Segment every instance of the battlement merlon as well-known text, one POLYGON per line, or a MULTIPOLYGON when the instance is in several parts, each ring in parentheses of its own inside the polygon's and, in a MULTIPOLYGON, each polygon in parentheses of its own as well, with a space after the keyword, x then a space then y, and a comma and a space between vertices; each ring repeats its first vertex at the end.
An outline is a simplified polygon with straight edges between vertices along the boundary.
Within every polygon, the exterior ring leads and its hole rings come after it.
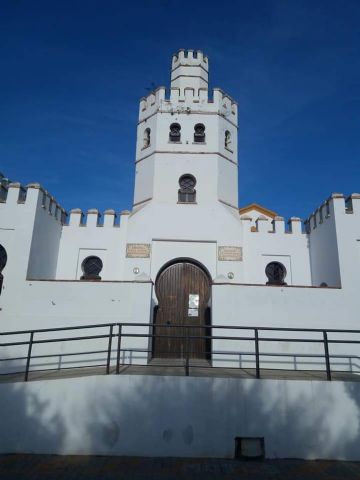
POLYGON ((208 58, 201 51, 195 50, 184 50, 182 49, 172 56, 171 79, 171 88, 178 88, 182 91, 189 87, 197 90, 201 88, 208 88, 208 58))
POLYGON ((121 228, 127 221, 131 212, 127 210, 121 211, 119 215, 113 209, 109 209, 104 212, 103 215, 104 218, 103 223, 100 223, 101 213, 96 209, 92 208, 87 210, 86 216, 81 209, 75 208, 70 211, 69 220, 68 224, 64 224, 65 227, 76 228, 80 227, 95 228, 99 227, 107 229, 107 228, 120 227, 121 228), (120 221, 121 222, 117 223, 118 216, 120 216, 120 221))
POLYGON ((240 217, 244 230, 244 231, 252 233, 269 234, 289 235, 293 237, 302 237, 304 234, 302 226, 302 220, 298 217, 292 217, 287 221, 288 229, 286 229, 285 220, 284 218, 276 215, 272 221, 268 218, 262 215, 258 217, 255 223, 256 225, 252 227, 252 218, 247 215, 240 217))
POLYGON ((325 201, 305 220, 305 224, 307 233, 310 233, 324 223, 329 219, 333 219, 337 214, 341 216, 346 215, 348 219, 355 218, 356 222, 359 214, 360 215, 360 193, 354 193, 348 196, 341 193, 332 193, 329 198, 325 201))
POLYGON ((220 88, 214 88, 212 94, 212 99, 209 99, 209 92, 207 88, 202 88, 196 89, 188 87, 182 90, 179 88, 171 88, 170 92, 170 96, 166 97, 166 87, 160 86, 146 97, 141 98, 139 112, 139 123, 143 122, 156 113, 184 114, 197 113, 217 113, 227 119, 237 126, 238 114, 238 109, 237 102, 228 95, 220 88))
POLYGON ((56 219, 60 223, 64 224, 66 220, 67 214, 65 210, 56 200, 53 196, 38 183, 31 183, 25 186, 22 185, 18 182, 11 182, 9 183, 0 185, 0 203, 3 209, 11 211, 14 207, 19 206, 20 209, 21 206, 39 208, 44 209, 48 214, 56 219))

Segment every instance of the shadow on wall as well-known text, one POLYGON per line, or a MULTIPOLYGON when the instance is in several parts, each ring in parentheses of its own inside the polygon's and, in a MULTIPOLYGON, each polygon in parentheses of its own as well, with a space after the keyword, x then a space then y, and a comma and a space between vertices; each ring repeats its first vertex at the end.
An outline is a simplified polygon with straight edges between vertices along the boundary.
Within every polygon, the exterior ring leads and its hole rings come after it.
POLYGON ((119 448, 124 455, 138 455, 141 448, 142 455, 234 457, 235 437, 265 437, 266 457, 271 458, 325 458, 360 459, 359 440, 360 384, 354 384, 350 387, 353 391, 351 396, 345 383, 337 383, 292 381, 219 379, 207 378, 144 377, 136 381, 136 388, 126 393, 115 387, 112 391, 98 391, 98 400, 90 405, 91 417, 100 421, 88 423, 86 429, 93 441, 91 449, 116 453, 119 448), (98 444, 98 438, 103 438, 103 445, 98 444), (101 408, 106 403, 107 409, 101 408))
POLYGON ((359 460, 360 383, 291 381, 122 375, 109 375, 47 381, 0 385, 0 407, 3 418, 0 443, 1 452, 8 452, 145 456, 221 457, 230 458, 234 457, 235 437, 265 437, 266 458, 325 458, 359 460))
POLYGON ((56 451, 63 442, 65 435, 65 427, 60 413, 51 413, 49 407, 50 399, 37 393, 29 392, 25 383, 5 383, 0 386, 0 406, 1 416, 0 453, 50 453, 56 451))

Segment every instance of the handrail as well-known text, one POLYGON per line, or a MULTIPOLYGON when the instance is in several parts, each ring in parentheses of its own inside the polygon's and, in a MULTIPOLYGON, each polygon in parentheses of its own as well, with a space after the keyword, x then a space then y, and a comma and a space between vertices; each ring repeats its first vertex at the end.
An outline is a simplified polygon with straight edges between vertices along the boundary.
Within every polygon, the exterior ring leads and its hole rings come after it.
MULTIPOLYGON (((317 332, 322 333, 324 330, 329 333, 360 333, 360 330, 352 329, 326 329, 306 328, 284 327, 272 327, 233 325, 190 325, 184 324, 186 325, 161 325, 161 327, 178 328, 195 328, 218 329, 231 329, 252 330, 256 329, 266 331, 285 331, 308 332, 317 332)), ((71 330, 107 327, 119 325, 128 326, 154 326, 156 324, 135 322, 128 323, 122 322, 114 322, 116 323, 91 324, 67 327, 59 327, 33 330, 11 331, 0 332, 0 335, 29 334, 32 332, 38 333, 47 332, 71 330)))
MULTIPOLYGON (((246 355, 255 357, 255 369, 256 379, 261 377, 261 356, 321 358, 325 359, 325 370, 327 380, 332 380, 331 358, 360 358, 352 353, 347 353, 346 355, 330 354, 329 349, 329 344, 355 345, 360 343, 360 339, 347 338, 343 339, 335 338, 329 338, 329 334, 360 334, 360 330, 350 329, 326 329, 283 327, 265 327, 237 325, 172 325, 158 325, 150 323, 128 323, 102 323, 69 327, 47 328, 43 329, 0 332, 0 336, 8 336, 29 335, 28 339, 19 341, 0 343, 0 347, 16 347, 27 346, 27 356, 18 357, 0 358, 0 361, 26 360, 24 372, 24 380, 28 382, 31 363, 33 359, 83 355, 106 354, 106 360, 104 364, 106 373, 110 374, 112 362, 113 338, 117 339, 116 346, 116 373, 120 373, 120 365, 126 365, 121 360, 121 352, 128 352, 145 354, 149 357, 153 348, 122 347, 122 339, 134 339, 141 338, 150 341, 161 338, 170 339, 182 339, 185 346, 181 352, 174 350, 173 354, 180 353, 185 363, 185 374, 189 376, 191 364, 190 358, 192 341, 201 339, 210 343, 215 340, 243 342, 253 342, 254 348, 253 352, 231 351, 219 352, 210 348, 202 353, 213 358, 218 355, 246 355), (80 351, 64 353, 52 353, 45 355, 34 355, 33 350, 35 345, 85 341, 107 339, 107 347, 103 350, 80 351), (277 342, 318 344, 323 345, 323 354, 291 353, 261 351, 260 345, 264 342, 277 342), (46 338, 37 338, 38 334, 77 331, 84 329, 107 329, 106 333, 100 333, 93 335, 73 336, 65 336, 46 338), (320 334, 319 337, 313 338, 286 337, 274 336, 269 336, 269 332, 287 332, 320 334), (223 330, 249 331, 249 336, 223 335, 213 335, 215 329, 223 330), (139 333, 127 332, 126 328, 139 327, 147 330, 139 333), (204 334, 195 335, 194 331, 205 330, 204 334), (156 328, 160 328, 168 333, 157 333, 156 328), (178 330, 171 334, 174 328, 178 330)), ((216 368, 210 364, 208 368, 216 368)), ((60 366, 59 369, 64 368, 72 368, 60 366)), ((45 370, 53 370, 46 367, 45 370)))

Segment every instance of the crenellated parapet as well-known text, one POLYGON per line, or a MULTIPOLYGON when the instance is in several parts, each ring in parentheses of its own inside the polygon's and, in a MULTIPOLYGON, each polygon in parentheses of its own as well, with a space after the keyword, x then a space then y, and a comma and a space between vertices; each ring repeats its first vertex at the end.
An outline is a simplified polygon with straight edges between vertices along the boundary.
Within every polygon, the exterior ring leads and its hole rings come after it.
POLYGON ((291 217, 286 223, 284 217, 276 216, 272 221, 267 217, 260 215, 257 219, 254 227, 252 224, 253 219, 249 216, 244 216, 240 217, 244 230, 256 234, 265 234, 288 235, 299 236, 304 235, 303 223, 301 219, 297 217, 291 217))
POLYGON ((305 226, 306 232, 310 234, 325 222, 333 220, 336 213, 348 215, 360 215, 360 193, 354 193, 348 196, 341 193, 333 193, 330 197, 319 206, 305 221, 305 226))
POLYGON ((99 228, 119 228, 128 218, 131 212, 127 210, 123 210, 118 215, 113 209, 109 209, 104 211, 103 215, 96 209, 87 209, 86 215, 80 208, 75 208, 70 211, 68 224, 65 226, 78 228, 76 227, 99 228))
POLYGON ((159 87, 148 95, 140 100, 139 122, 145 121, 157 112, 163 113, 178 114, 203 113, 217 113, 237 125, 238 113, 237 102, 228 95, 220 88, 214 88, 212 91, 212 98, 209 98, 209 92, 207 88, 200 88, 186 87, 182 89, 178 87, 172 87, 168 94, 165 87, 159 87))
POLYGON ((56 200, 53 196, 38 183, 31 183, 25 186, 17 182, 8 182, 10 183, 1 182, 0 187, 0 204, 3 204, 3 208, 14 208, 15 205, 29 205, 33 197, 38 197, 40 194, 41 202, 41 208, 47 211, 47 213, 55 218, 59 222, 64 224, 66 221, 67 214, 65 210, 56 200))
MULTIPOLYGON (((202 69, 207 73, 209 68, 208 65, 209 63, 207 55, 200 50, 196 50, 190 49, 187 50, 183 49, 179 49, 179 51, 172 56, 172 72, 179 68, 183 66, 198 67, 202 69)), ((172 76, 172 82, 173 78, 177 76, 175 75, 172 76)))

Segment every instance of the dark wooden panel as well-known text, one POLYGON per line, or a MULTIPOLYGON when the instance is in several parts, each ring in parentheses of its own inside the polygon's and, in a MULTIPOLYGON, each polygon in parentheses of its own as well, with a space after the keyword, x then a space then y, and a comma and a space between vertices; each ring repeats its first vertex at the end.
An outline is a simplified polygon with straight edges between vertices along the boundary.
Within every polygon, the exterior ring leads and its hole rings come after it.
POLYGON ((210 285, 209 278, 201 268, 189 262, 179 262, 169 266, 160 274, 155 287, 159 304, 156 315, 155 326, 155 335, 201 336, 199 339, 179 338, 164 338, 154 337, 153 356, 159 358, 185 358, 187 349, 189 350, 189 358, 206 359, 209 352, 208 343, 203 337, 209 332, 198 326, 208 324, 210 317, 209 313, 210 285), (189 294, 199 295, 198 316, 189 316, 189 294), (185 328, 184 325, 191 325, 191 328, 185 328))

